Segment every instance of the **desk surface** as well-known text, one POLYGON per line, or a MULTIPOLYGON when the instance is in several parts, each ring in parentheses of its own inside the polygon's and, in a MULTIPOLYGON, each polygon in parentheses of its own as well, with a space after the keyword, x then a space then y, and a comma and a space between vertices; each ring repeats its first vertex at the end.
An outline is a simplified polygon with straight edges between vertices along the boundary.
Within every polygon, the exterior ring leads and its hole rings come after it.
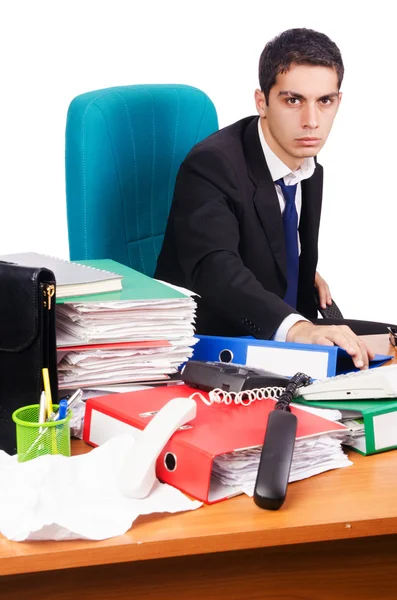
MULTIPOLYGON (((254 505, 252 499, 242 496, 194 511, 172 515, 165 514, 140 517, 127 534, 101 542, 81 541, 59 542, 11 542, 0 536, 0 575, 35 572, 125 562, 254 548, 261 548, 331 540, 343 540, 397 533, 396 471, 397 467, 397 450, 370 457, 363 457, 351 451, 352 466, 319 475, 290 485, 286 502, 279 512, 263 511, 254 505)), ((370 336, 371 346, 379 352, 394 354, 385 336, 370 336)), ((73 446, 74 454, 90 450, 82 441, 76 441, 73 446)))

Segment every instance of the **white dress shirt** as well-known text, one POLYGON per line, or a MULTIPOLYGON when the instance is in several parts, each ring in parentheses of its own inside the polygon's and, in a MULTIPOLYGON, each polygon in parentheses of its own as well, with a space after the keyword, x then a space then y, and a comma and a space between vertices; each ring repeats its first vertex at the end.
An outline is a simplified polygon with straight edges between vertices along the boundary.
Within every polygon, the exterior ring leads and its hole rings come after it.
MULTIPOLYGON (((278 158, 270 148, 265 139, 261 126, 260 118, 258 120, 258 129, 259 137, 266 161, 273 181, 283 178, 285 185, 292 185, 297 184, 295 203, 298 216, 298 226, 300 218, 302 201, 301 181, 312 176, 315 169, 315 162, 313 157, 305 158, 300 168, 295 171, 293 171, 278 158)), ((291 314, 283 320, 273 337, 274 341, 286 341, 286 337, 289 330, 297 321, 306 320, 303 316, 295 314, 291 314)), ((283 214, 285 207, 285 200, 283 194, 279 185, 275 183, 275 187, 280 205, 281 214, 283 214)), ((297 231, 299 254, 300 252, 300 247, 299 232, 297 231)))

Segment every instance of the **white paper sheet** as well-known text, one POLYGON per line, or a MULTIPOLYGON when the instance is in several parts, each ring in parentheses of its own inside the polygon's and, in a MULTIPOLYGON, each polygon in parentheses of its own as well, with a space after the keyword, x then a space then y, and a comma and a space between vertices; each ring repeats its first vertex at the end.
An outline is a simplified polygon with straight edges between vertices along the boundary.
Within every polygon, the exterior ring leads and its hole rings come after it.
POLYGON ((201 502, 191 500, 175 488, 157 481, 149 496, 142 500, 131 499, 123 495, 118 486, 118 474, 124 457, 135 441, 131 434, 115 437, 87 454, 70 457, 46 455, 25 463, 18 463, 15 458, 0 451, 0 532, 9 539, 15 541, 52 539, 59 540, 82 538, 100 540, 123 534, 128 530, 139 515, 166 512, 172 513, 195 509, 201 506, 201 502))
POLYGON ((158 279, 155 280, 179 292, 184 294, 189 297, 196 296, 200 297, 199 295, 192 291, 186 288, 172 284, 169 283, 158 279))

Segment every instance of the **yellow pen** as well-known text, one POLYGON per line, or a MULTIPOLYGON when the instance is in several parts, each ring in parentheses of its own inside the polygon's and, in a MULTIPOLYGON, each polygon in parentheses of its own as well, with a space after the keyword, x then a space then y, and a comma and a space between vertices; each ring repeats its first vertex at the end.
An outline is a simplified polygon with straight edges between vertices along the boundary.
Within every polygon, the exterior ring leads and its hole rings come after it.
POLYGON ((53 411, 52 400, 50 384, 48 368, 43 368, 42 371, 43 376, 44 390, 46 399, 46 403, 47 419, 51 415, 53 411))
MULTIPOLYGON (((46 398, 47 410, 47 420, 51 417, 53 413, 53 409, 51 391, 49 376, 48 368, 43 368, 42 371, 43 376, 44 390, 46 398)), ((58 454, 58 451, 56 441, 56 433, 54 429, 51 431, 52 451, 53 454, 58 454)))

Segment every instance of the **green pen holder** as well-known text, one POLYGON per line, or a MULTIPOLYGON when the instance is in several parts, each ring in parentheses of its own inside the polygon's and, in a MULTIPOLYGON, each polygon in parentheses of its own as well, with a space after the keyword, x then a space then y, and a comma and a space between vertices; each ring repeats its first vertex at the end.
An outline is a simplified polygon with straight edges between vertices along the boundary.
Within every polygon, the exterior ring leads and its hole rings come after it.
MULTIPOLYGON (((16 424, 16 434, 18 462, 25 462, 43 455, 50 454, 60 454, 66 456, 70 456, 71 452, 70 435, 70 420, 72 416, 72 412, 68 411, 66 418, 58 421, 38 423, 40 405, 31 405, 17 409, 11 417, 16 424)), ((53 407, 54 412, 58 410, 58 405, 54 404, 53 407)))

